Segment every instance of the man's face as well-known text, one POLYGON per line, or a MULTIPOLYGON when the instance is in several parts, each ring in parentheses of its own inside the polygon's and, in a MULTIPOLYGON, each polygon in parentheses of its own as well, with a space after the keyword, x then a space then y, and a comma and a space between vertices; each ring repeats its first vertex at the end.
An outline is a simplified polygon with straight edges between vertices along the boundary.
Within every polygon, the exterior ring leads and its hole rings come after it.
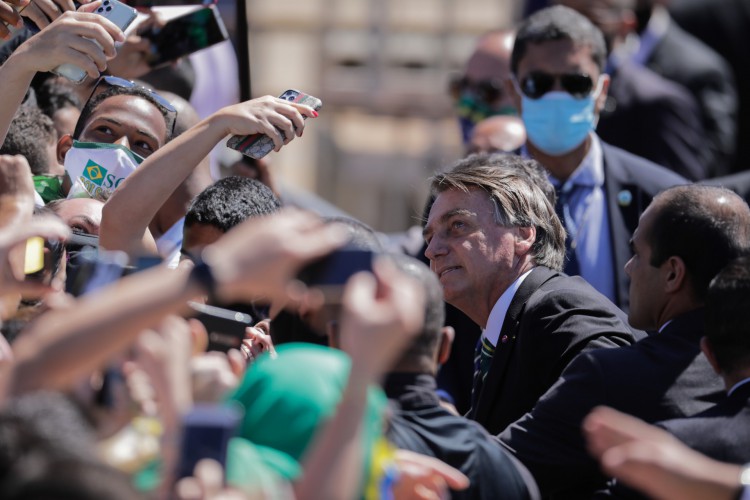
POLYGON ((82 131, 78 140, 85 142, 94 142, 116 144, 122 145, 137 154, 145 158, 152 154, 166 143, 167 129, 163 115, 158 108, 145 99, 128 95, 116 95, 101 102, 90 116, 86 125, 82 131))
POLYGON ((629 296, 630 302, 630 309, 628 319, 631 326, 641 329, 654 329, 658 326, 658 318, 664 302, 660 278, 661 269, 651 265, 652 250, 648 240, 657 208, 652 204, 641 216, 638 227, 634 232, 631 242, 632 257, 626 264, 624 269, 630 280, 629 296))
POLYGON ((487 315, 504 290, 519 276, 517 246, 518 227, 504 228, 495 222, 494 207, 487 193, 479 189, 470 189, 468 193, 455 189, 450 189, 438 195, 431 209, 424 233, 428 245, 425 254, 430 261, 431 269, 436 273, 443 288, 446 301, 464 311, 478 307, 486 308, 487 315))
POLYGON ((190 226, 185 227, 183 233, 183 241, 181 253, 181 259, 187 258, 194 261, 199 258, 204 248, 209 245, 215 242, 225 234, 218 228, 209 224, 196 223, 190 226))
POLYGON ((476 90, 488 85, 494 86, 497 91, 492 100, 486 100, 486 104, 498 111, 506 109, 513 108, 513 102, 505 90, 504 83, 510 76, 510 57, 513 47, 514 37, 512 33, 486 35, 467 62, 464 78, 468 88, 476 90))
POLYGON ((87 234, 98 235, 102 217, 103 202, 97 200, 88 198, 74 198, 62 202, 56 210, 57 215, 72 229, 80 231, 87 234))
MULTIPOLYGON (((519 62, 517 70, 516 79, 522 88, 524 81, 535 72, 555 76, 554 86, 548 91, 567 91, 562 85, 559 76, 569 74, 584 74, 589 76, 595 89, 601 73, 592 57, 592 52, 590 47, 586 45, 577 45, 571 40, 565 39, 529 44, 523 57, 519 62)), ((605 75, 601 91, 596 100, 595 109, 597 117, 605 103, 609 82, 609 78, 605 75)), ((516 90, 514 86, 509 86, 512 90, 516 106, 522 111, 522 103, 521 96, 516 90)))

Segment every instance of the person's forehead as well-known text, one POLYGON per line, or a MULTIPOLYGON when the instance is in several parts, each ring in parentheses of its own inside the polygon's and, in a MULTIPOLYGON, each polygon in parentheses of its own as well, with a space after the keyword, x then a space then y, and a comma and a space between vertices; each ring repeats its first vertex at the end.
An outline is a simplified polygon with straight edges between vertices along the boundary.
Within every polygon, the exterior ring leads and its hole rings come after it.
POLYGON ((468 192, 456 188, 452 188, 438 193, 430 211, 428 223, 438 223, 455 214, 477 215, 488 210, 492 211, 492 204, 487 193, 481 189, 474 187, 469 187, 468 192))
POLYGON ((524 54, 518 65, 518 75, 524 75, 532 71, 544 71, 555 74, 560 74, 574 72, 582 72, 598 77, 599 70, 592 56, 592 47, 587 44, 575 42, 569 39, 561 39, 528 44, 524 54))
POLYGON ((85 198, 76 198, 63 201, 59 206, 56 212, 59 217, 67 223, 76 217, 87 217, 97 222, 101 222, 103 203, 95 199, 85 198))
POLYGON ((155 105, 142 97, 129 95, 116 95, 103 100, 93 111, 89 117, 84 130, 96 119, 106 117, 111 118, 130 127, 149 133, 163 142, 167 139, 167 129, 163 114, 155 105))

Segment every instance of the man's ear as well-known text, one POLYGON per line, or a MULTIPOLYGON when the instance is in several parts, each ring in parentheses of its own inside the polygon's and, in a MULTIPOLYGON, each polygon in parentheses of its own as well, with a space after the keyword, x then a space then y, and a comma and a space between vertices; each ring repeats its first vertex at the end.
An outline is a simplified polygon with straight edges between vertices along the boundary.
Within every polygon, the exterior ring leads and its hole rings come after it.
POLYGON ((686 266, 682 258, 676 256, 672 256, 663 264, 664 268, 662 270, 665 275, 664 290, 668 293, 676 293, 683 289, 687 284, 686 266))
POLYGON ((516 255, 521 256, 528 254, 536 239, 536 227, 516 227, 515 246, 515 251, 516 255))
POLYGON ((445 364, 449 359, 452 348, 452 344, 455 337, 455 331, 453 327, 449 326, 445 326, 440 329, 439 342, 437 360, 438 365, 445 364))
POLYGON ((603 72, 600 77, 602 81, 601 82, 601 90, 596 100, 596 112, 597 116, 600 114, 606 103, 608 92, 609 87, 611 80, 609 75, 603 72))
POLYGON ((57 145, 56 152, 57 156, 57 160, 60 165, 64 165, 64 160, 67 153, 73 146, 73 137, 69 134, 65 134, 58 140, 57 145))

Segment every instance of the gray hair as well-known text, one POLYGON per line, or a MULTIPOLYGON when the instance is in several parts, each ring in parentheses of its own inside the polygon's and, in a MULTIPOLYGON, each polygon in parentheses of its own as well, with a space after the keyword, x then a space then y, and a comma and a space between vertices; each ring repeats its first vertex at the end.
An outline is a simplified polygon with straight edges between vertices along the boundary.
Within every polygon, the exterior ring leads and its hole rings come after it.
POLYGON ((494 218, 496 223, 504 227, 535 227, 536 237, 531 249, 534 263, 561 271, 565 255, 565 231, 554 209, 554 205, 545 194, 545 187, 538 184, 550 183, 545 177, 536 175, 532 176, 529 172, 538 172, 539 166, 537 162, 514 155, 472 155, 455 163, 449 171, 435 175, 431 180, 431 188, 436 195, 447 190, 456 189, 467 192, 472 188, 477 188, 486 192, 494 206, 494 218))

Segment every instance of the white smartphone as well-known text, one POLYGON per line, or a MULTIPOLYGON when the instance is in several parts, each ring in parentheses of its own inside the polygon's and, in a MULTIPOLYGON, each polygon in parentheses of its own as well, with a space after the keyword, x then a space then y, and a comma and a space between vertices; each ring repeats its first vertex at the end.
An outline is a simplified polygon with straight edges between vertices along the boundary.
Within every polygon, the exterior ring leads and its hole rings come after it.
MULTIPOLYGON (((135 9, 126 5, 118 0, 104 0, 101 6, 94 12, 105 17, 116 25, 123 31, 135 20, 137 13, 135 9)), ((53 73, 60 75, 76 83, 80 83, 87 77, 87 72, 71 63, 65 63, 53 69, 53 73)), ((97 45, 100 44, 94 40, 97 45)))

